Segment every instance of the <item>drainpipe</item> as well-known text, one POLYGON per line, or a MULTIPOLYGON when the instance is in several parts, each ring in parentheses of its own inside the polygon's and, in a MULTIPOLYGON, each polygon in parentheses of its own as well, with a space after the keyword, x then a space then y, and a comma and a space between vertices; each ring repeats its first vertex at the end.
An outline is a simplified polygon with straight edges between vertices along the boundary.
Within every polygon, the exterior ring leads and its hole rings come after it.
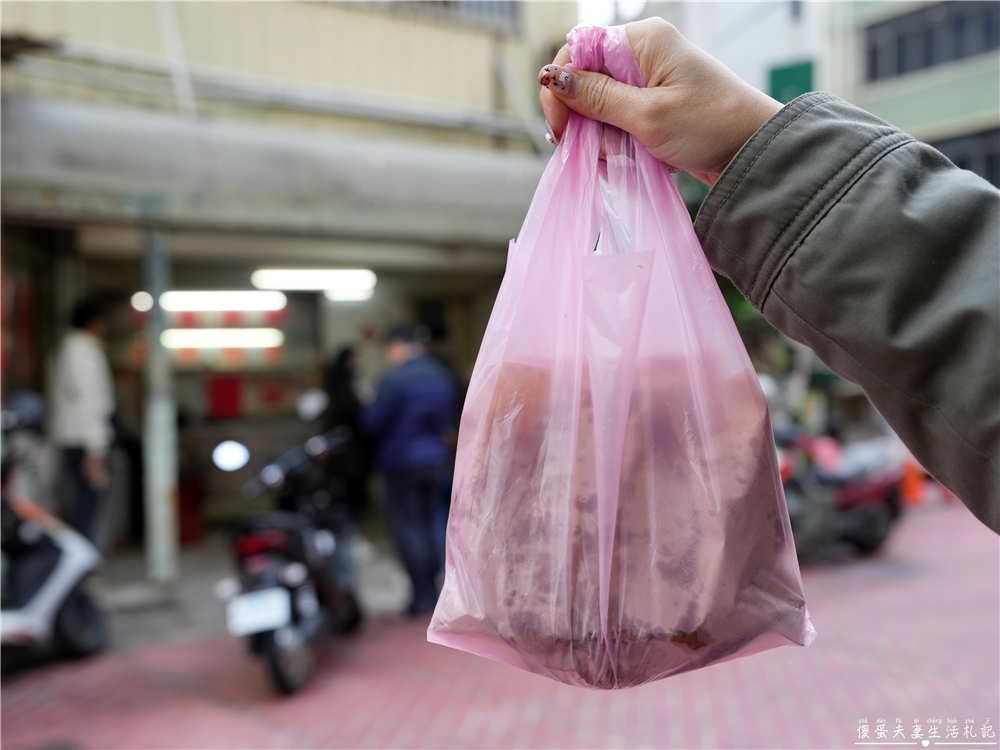
POLYGON ((186 117, 193 117, 197 114, 191 72, 187 61, 185 49, 175 6, 172 0, 158 0, 157 5, 161 33, 168 57, 170 74, 175 98, 179 112, 186 117))

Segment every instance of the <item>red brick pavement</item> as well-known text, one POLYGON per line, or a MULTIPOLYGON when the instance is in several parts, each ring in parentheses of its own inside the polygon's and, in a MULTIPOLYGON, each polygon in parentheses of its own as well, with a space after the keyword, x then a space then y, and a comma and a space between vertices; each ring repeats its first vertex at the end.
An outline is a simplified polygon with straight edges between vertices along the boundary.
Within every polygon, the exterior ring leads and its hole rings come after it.
POLYGON ((786 647, 627 691, 604 693, 575 688, 425 642, 425 623, 370 623, 359 636, 335 644, 304 693, 286 700, 275 695, 260 664, 247 653, 242 642, 228 638, 141 648, 10 676, 2 683, 2 746, 8 748, 332 748, 355 747, 581 748, 626 747, 703 748, 854 748, 860 718, 904 723, 908 742, 915 720, 927 728, 927 719, 974 719, 977 733, 986 720, 1000 735, 1000 540, 959 507, 920 509, 907 516, 881 556, 871 560, 839 559, 804 569, 807 598, 820 639, 809 649, 786 647))

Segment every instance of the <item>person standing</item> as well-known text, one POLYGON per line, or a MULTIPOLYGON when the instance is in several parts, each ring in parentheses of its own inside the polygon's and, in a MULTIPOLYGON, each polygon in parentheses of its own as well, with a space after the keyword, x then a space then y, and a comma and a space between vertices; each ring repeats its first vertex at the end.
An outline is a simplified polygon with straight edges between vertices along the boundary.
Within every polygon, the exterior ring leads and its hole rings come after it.
POLYGON ((327 470, 334 496, 343 499, 349 508, 352 522, 357 525, 365 515, 368 505, 368 484, 372 461, 370 441, 360 428, 360 417, 362 405, 356 391, 356 378, 359 365, 359 356, 353 347, 345 345, 323 369, 323 385, 329 399, 329 404, 324 415, 326 430, 343 429, 349 436, 339 450, 327 459, 327 470))
POLYGON ((74 308, 72 315, 72 328, 61 341, 54 358, 51 394, 51 437, 55 445, 61 449, 67 493, 67 521, 88 538, 92 537, 94 519, 103 494, 109 485, 108 456, 113 436, 112 417, 115 407, 114 389, 110 366, 102 346, 107 327, 102 308, 92 301, 83 301, 74 308))
POLYGON ((455 387, 445 367, 427 354, 409 326, 395 326, 385 337, 384 359, 390 370, 379 385, 376 400, 362 411, 362 427, 378 441, 377 462, 385 480, 385 513, 413 587, 413 598, 407 610, 412 616, 432 611, 437 599, 435 580, 440 564, 435 541, 434 526, 435 510, 448 455, 442 436, 451 423, 455 406, 455 387))

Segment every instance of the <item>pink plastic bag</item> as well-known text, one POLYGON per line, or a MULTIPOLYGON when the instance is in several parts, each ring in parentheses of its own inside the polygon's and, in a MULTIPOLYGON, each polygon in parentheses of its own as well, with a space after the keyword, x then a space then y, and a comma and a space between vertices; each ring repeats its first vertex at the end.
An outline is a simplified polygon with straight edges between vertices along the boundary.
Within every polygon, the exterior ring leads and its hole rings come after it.
MULTIPOLYGON (((695 235, 689 215, 665 167, 627 133, 572 114, 561 143, 543 175, 518 238, 510 246, 507 269, 476 364, 461 421, 443 588, 427 639, 572 684, 606 689, 628 687, 789 643, 807 645, 813 639, 777 467, 773 438, 760 385, 695 235), (598 159, 603 130, 606 141, 607 164, 598 159)), ((623 28, 577 27, 569 36, 573 67, 594 71, 605 65, 616 79, 639 87, 644 84, 623 28)))

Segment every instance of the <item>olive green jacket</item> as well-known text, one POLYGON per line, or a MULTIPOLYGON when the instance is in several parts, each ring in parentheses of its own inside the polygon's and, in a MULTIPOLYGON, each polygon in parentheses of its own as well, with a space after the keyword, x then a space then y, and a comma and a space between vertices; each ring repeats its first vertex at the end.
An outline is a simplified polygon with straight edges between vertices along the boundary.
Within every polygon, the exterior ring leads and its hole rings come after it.
POLYGON ((858 384, 915 456, 934 477, 955 493, 983 523, 1000 532, 1000 192, 975 174, 956 168, 942 154, 872 115, 826 93, 809 93, 788 104, 745 144, 708 195, 694 224, 711 265, 728 278, 777 330, 811 347, 832 370, 858 384))

